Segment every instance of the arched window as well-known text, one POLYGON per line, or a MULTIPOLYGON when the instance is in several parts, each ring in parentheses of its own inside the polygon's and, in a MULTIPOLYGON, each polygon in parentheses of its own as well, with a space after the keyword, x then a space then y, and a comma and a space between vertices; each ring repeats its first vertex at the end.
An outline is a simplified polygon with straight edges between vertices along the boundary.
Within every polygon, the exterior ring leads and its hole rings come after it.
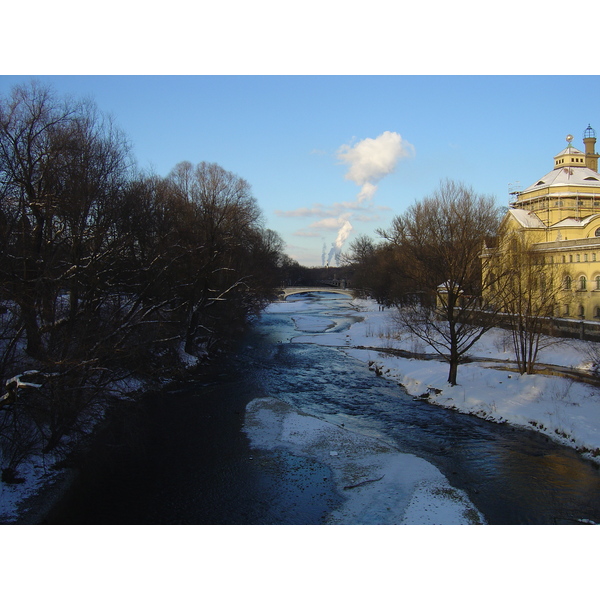
POLYGON ((596 229, 594 234, 595 236, 596 237, 600 237, 600 227, 596 229))
POLYGON ((565 290, 569 290, 571 289, 572 281, 570 276, 566 276, 564 280, 564 288, 565 290))
POLYGON ((587 280, 585 276, 581 276, 579 279, 579 289, 583 291, 585 291, 587 288, 587 280))
POLYGON ((596 290, 600 290, 600 276, 596 276, 595 280, 596 284, 596 290))

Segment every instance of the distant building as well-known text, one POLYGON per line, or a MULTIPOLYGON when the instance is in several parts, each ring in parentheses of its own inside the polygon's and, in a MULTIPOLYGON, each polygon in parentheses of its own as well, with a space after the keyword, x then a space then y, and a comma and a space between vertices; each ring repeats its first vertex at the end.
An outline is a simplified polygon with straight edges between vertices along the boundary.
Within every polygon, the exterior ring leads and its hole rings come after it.
MULTIPOLYGON (((521 244, 519 248, 527 247, 534 254, 537 265, 541 265, 539 281, 530 285, 540 285, 543 293, 545 281, 560 274, 560 293, 555 294, 554 316, 576 319, 600 320, 600 176, 598 172, 598 155, 595 150, 596 134, 589 125, 584 134, 585 153, 572 146, 573 135, 567 136, 568 146, 554 157, 554 168, 523 191, 514 192, 515 199, 511 203, 498 231, 497 247, 483 249, 483 281, 492 281, 511 260, 515 266, 519 263, 514 255, 517 239, 521 244)), ((493 286, 483 293, 489 299, 494 293, 493 286)))

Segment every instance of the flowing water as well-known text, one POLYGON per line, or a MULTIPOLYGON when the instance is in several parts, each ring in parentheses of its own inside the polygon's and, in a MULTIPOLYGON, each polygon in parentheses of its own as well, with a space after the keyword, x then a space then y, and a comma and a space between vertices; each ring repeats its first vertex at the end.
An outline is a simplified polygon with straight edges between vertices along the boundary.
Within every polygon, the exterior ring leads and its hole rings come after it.
POLYGON ((265 313, 252 329, 240 350, 208 384, 190 383, 187 388, 149 400, 143 422, 144 438, 137 449, 128 444, 111 454, 108 461, 85 470, 80 488, 57 522, 76 523, 318 524, 340 503, 328 468, 309 458, 293 456, 283 451, 261 452, 251 449, 242 429, 245 405, 255 397, 270 396, 285 400, 301 410, 350 429, 394 444, 400 451, 414 454, 434 464, 456 488, 464 489, 489 524, 568 524, 592 521, 600 523, 600 469, 593 463, 582 459, 574 450, 555 444, 542 435, 478 419, 415 400, 394 383, 376 376, 366 364, 349 357, 337 348, 294 342, 300 328, 331 318, 337 325, 327 331, 345 331, 361 316, 349 308, 349 300, 331 293, 305 296, 287 312, 265 313))

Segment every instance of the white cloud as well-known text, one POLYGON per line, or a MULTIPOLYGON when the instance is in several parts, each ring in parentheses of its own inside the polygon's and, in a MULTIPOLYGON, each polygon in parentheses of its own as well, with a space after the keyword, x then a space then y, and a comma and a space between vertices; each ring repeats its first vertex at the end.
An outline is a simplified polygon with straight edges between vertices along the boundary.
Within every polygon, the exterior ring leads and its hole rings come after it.
POLYGON ((330 217, 332 218, 321 219, 323 220, 310 224, 309 226, 311 229, 328 230, 332 230, 336 231, 348 220, 344 217, 340 217, 336 218, 330 217))
POLYGON ((279 210, 274 211, 277 216, 294 218, 295 217, 321 217, 328 216, 332 214, 332 210, 326 208, 321 204, 315 204, 311 207, 303 207, 298 209, 285 211, 279 210))
POLYGON ((357 197, 357 201, 360 205, 365 201, 371 202, 374 195, 377 189, 377 186, 369 182, 363 183, 363 185, 357 197))
POLYGON ((306 218, 315 217, 325 218, 330 217, 339 217, 349 212, 362 211, 388 211, 392 208, 385 206, 379 206, 367 205, 358 199, 351 202, 334 203, 329 208, 321 204, 315 204, 311 207, 304 207, 297 209, 284 211, 282 210, 275 210, 274 212, 277 216, 289 218, 295 218, 302 217, 306 218))
POLYGON ((343 145, 337 150, 337 155, 340 160, 350 166, 345 178, 361 186, 367 183, 374 184, 387 175, 393 172, 398 161, 403 158, 414 156, 414 147, 395 132, 386 131, 376 138, 365 138, 353 146, 343 145))
POLYGON ((386 131, 376 138, 366 138, 358 142, 354 146, 342 145, 336 153, 339 160, 349 165, 345 178, 361 186, 361 190, 357 197, 359 203, 371 201, 377 189, 377 183, 384 177, 392 173, 395 169, 397 162, 402 159, 414 156, 415 151, 412 145, 395 132, 386 131))

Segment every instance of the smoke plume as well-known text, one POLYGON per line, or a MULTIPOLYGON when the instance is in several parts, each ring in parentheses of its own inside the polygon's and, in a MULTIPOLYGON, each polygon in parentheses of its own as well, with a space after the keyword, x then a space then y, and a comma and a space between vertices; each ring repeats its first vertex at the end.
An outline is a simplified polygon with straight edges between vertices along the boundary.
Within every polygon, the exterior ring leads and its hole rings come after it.
POLYGON ((348 237, 350 233, 353 228, 349 221, 345 220, 338 232, 335 242, 333 243, 329 253, 328 260, 327 262, 328 266, 332 264, 332 260, 335 259, 336 263, 336 266, 340 266, 340 256, 342 247, 344 243, 348 237))
MULTIPOLYGON (((377 183, 384 177, 393 172, 398 160, 414 155, 414 147, 395 132, 386 131, 374 139, 366 138, 358 142, 354 146, 342 145, 336 153, 340 161, 349 165, 345 178, 361 186, 357 199, 357 205, 370 204, 377 190, 377 183)), ((334 257, 339 267, 341 249, 352 229, 351 225, 347 218, 344 218, 328 256, 328 265, 334 257)))

